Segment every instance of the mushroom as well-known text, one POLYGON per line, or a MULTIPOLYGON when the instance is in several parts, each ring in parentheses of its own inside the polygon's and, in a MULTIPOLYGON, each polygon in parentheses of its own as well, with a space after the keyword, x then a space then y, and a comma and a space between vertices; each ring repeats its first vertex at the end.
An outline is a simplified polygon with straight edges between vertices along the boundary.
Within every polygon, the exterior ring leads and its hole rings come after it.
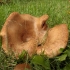
POLYGON ((26 63, 21 63, 23 64, 19 64, 14 67, 14 70, 25 70, 26 69, 31 70, 31 69, 30 65, 26 63))
POLYGON ((2 29, 0 33, 1 38, 2 36, 2 48, 4 49, 5 53, 9 54, 13 52, 17 58, 19 56, 23 50, 27 51, 29 55, 30 56, 31 56, 36 53, 36 48, 39 42, 42 43, 42 39, 46 33, 47 32, 47 28, 46 21, 48 19, 48 15, 44 15, 40 17, 35 17, 28 14, 20 14, 16 12, 14 12, 10 14, 8 18, 7 18, 5 23, 3 27, 2 28, 2 29))
POLYGON ((46 41, 44 45, 37 48, 37 54, 41 54, 43 51, 46 56, 47 54, 47 57, 52 58, 60 54, 61 53, 60 50, 61 48, 65 49, 68 41, 68 34, 69 36, 67 25, 65 24, 61 24, 54 26, 54 27, 49 29, 47 34, 46 41))

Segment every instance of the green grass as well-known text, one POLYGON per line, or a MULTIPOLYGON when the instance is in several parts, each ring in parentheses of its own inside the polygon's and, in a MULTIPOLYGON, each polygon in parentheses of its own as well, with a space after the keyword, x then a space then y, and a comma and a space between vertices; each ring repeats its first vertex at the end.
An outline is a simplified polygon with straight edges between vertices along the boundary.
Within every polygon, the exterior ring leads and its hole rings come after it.
MULTIPOLYGON (((10 13, 14 12, 18 12, 22 14, 26 14, 24 13, 29 14, 30 14, 34 16, 38 16, 38 17, 43 15, 44 14, 48 14, 49 16, 49 20, 48 18, 47 25, 48 23, 49 27, 52 27, 57 24, 66 23, 68 26, 69 31, 70 29, 70 12, 69 14, 70 10, 70 1, 68 0, 9 0, 12 1, 7 3, 5 2, 7 1, 3 0, 5 3, 4 4, 0 4, 0 31, 2 27, 7 17, 8 17, 10 13)), ((17 62, 16 63, 15 59, 10 56, 8 56, 3 52, 2 47, 0 47, 0 70, 13 70, 13 66, 15 66, 17 62)), ((64 62, 58 62, 60 61, 56 62, 55 59, 50 60, 50 61, 54 60, 55 61, 51 63, 51 67, 53 67, 52 70, 69 70, 67 69, 63 68, 65 69, 60 69, 61 64, 65 63, 67 65, 64 66, 63 64, 64 67, 67 66, 68 62, 69 59, 70 62, 70 58, 68 58, 68 60, 66 58, 64 62)), ((40 70, 38 69, 37 69, 35 70, 40 70)), ((1 46, 1 42, 0 45, 1 46)), ((68 46, 70 46, 69 44, 68 46)))

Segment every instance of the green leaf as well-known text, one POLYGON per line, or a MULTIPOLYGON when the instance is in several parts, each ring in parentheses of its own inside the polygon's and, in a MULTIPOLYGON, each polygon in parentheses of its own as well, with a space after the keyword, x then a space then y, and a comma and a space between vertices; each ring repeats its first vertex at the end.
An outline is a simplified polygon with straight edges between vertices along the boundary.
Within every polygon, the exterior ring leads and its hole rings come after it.
POLYGON ((58 62, 59 61, 63 61, 66 60, 67 54, 63 54, 63 55, 57 57, 58 62))
POLYGON ((33 63, 35 65, 40 65, 46 70, 51 70, 50 67, 50 63, 48 58, 40 55, 35 55, 32 60, 31 63, 33 63))
POLYGON ((49 58, 47 58, 44 63, 43 67, 47 70, 51 70, 49 58))
POLYGON ((70 57, 70 48, 67 52, 68 57, 70 57))
POLYGON ((43 65, 44 63, 44 58, 43 57, 39 55, 35 55, 32 60, 31 63, 36 64, 43 65))
POLYGON ((60 48, 59 52, 60 51, 61 54, 63 52, 64 48, 60 48))
POLYGON ((69 48, 63 52, 66 54, 67 54, 68 57, 70 57, 70 48, 69 48))

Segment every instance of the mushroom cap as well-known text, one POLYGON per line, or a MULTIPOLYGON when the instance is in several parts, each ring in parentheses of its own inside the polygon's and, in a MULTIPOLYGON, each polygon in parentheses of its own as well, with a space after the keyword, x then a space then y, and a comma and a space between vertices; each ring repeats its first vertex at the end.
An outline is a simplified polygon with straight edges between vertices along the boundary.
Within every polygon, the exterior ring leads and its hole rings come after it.
POLYGON ((14 70, 25 70, 26 68, 29 69, 31 68, 29 64, 23 63, 24 64, 19 64, 14 67, 14 70))
POLYGON ((66 24, 59 24, 61 25, 57 25, 52 28, 49 29, 47 34, 47 38, 45 44, 42 46, 38 48, 37 49, 37 54, 41 54, 43 51, 46 56, 47 54, 47 57, 51 58, 60 54, 61 53, 60 50, 61 48, 65 49, 68 41, 69 31, 68 33, 68 28, 66 24))
POLYGON ((14 55, 18 57, 18 55, 20 55, 23 50, 27 51, 29 55, 30 56, 32 56, 35 52, 36 54, 36 48, 38 44, 39 41, 42 40, 43 37, 46 33, 47 27, 41 25, 43 25, 43 21, 45 25, 46 23, 47 18, 48 20, 48 15, 44 15, 40 17, 35 17, 28 14, 20 14, 16 12, 14 12, 10 14, 8 18, 7 18, 5 23, 3 27, 2 28, 1 33, 0 31, 0 36, 2 36, 2 47, 7 54, 14 52, 12 53, 16 54, 14 55), (40 33, 40 37, 39 35, 40 33))

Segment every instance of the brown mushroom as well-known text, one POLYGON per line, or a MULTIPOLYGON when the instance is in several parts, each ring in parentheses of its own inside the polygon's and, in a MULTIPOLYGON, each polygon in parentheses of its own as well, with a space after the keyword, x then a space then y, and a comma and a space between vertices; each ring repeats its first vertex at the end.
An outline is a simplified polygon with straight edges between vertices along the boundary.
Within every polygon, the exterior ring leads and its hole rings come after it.
POLYGON ((31 68, 29 64, 23 63, 24 64, 19 64, 14 67, 14 70, 25 70, 26 69, 31 70, 31 68))
POLYGON ((45 44, 42 46, 37 48, 37 54, 41 54, 43 51, 45 55, 48 55, 46 56, 51 58, 60 54, 60 50, 61 48, 65 49, 68 41, 68 34, 69 36, 67 25, 65 24, 59 24, 61 25, 57 25, 52 28, 49 29, 47 34, 47 38, 45 44))
POLYGON ((11 13, 9 17, 7 19, 3 27, 2 28, 0 35, 1 37, 2 35, 2 47, 7 54, 12 53, 10 52, 14 52, 15 56, 17 56, 24 50, 28 52, 30 56, 35 53, 36 53, 36 48, 39 42, 41 43, 42 41, 43 36, 46 34, 47 30, 46 20, 48 19, 48 15, 44 15, 40 17, 34 17, 28 14, 20 14, 16 12, 12 12, 14 13, 11 13))

